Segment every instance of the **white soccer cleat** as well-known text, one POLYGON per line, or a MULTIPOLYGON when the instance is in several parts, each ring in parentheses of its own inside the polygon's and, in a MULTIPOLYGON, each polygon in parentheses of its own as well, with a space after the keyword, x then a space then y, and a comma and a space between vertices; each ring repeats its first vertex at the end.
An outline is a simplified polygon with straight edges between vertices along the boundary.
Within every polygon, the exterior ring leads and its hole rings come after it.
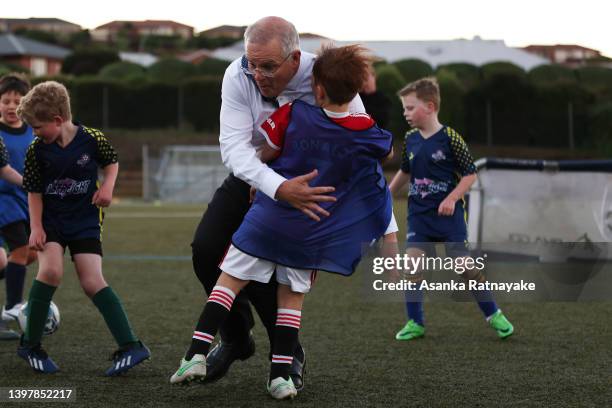
POLYGON ((277 377, 269 382, 267 386, 268 391, 272 398, 279 400, 288 399, 288 398, 292 399, 297 395, 297 391, 290 377, 288 380, 281 377, 277 377))
POLYGON ((193 381, 197 381, 199 382, 203 381, 206 376, 206 357, 201 354, 195 354, 190 361, 181 358, 180 366, 178 370, 173 374, 170 380, 171 384, 187 384, 193 381))
POLYGON ((9 322, 14 321, 18 321, 18 319, 21 307, 22 307, 23 303, 19 303, 14 305, 11 309, 6 309, 6 305, 2 307, 1 317, 3 321, 9 322))

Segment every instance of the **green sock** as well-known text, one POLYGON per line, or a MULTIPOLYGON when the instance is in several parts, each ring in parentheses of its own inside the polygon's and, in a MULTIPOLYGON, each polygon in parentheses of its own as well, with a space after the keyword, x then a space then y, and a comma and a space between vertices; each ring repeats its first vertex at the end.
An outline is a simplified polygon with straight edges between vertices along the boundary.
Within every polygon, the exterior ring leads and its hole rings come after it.
POLYGON ((108 286, 98 291, 91 299, 102 315, 117 344, 122 347, 138 342, 138 339, 133 332, 124 309, 119 298, 113 290, 108 286))
POLYGON ((46 320, 48 315, 50 303, 54 293, 57 288, 39 281, 34 279, 29 295, 27 310, 28 316, 24 338, 24 342, 28 345, 36 345, 41 341, 46 320))

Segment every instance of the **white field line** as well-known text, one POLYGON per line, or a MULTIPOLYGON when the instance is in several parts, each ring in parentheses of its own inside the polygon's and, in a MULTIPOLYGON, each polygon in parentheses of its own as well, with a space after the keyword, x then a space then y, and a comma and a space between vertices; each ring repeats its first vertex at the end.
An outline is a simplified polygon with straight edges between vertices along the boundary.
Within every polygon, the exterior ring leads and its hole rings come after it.
POLYGON ((127 212, 105 213, 105 219, 120 218, 124 219, 135 218, 199 218, 204 214, 204 210, 196 212, 195 211, 189 212, 127 212))

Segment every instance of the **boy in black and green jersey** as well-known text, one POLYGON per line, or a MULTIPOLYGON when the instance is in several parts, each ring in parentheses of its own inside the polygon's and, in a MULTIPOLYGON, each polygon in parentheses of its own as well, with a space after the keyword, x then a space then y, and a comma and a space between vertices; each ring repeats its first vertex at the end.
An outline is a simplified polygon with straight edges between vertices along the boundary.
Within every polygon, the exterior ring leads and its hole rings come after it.
POLYGON ((150 352, 134 334, 121 303, 114 291, 108 286, 102 274, 102 249, 101 244, 102 208, 110 205, 118 170, 117 154, 101 132, 72 122, 69 96, 65 87, 57 82, 49 81, 35 86, 22 100, 17 112, 34 130, 37 137, 28 149, 24 174, 24 187, 28 193, 31 229, 30 246, 39 251, 39 270, 29 294, 27 326, 17 354, 28 362, 34 370, 47 373, 55 372, 59 369, 42 348, 40 342, 51 299, 63 276, 63 256, 65 248, 69 248, 82 288, 99 310, 119 347, 113 356, 114 364, 105 372, 109 377, 126 371, 150 357, 150 352), (98 168, 103 168, 104 178, 103 183, 98 183, 98 168))

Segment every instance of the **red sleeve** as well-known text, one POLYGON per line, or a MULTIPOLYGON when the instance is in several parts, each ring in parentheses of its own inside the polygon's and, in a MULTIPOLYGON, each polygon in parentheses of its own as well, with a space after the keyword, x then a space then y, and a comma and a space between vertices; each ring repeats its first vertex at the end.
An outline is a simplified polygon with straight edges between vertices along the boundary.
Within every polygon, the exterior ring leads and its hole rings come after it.
POLYGON ((281 150, 283 145, 284 137, 290 120, 291 110, 291 103, 287 103, 275 111, 265 122, 260 125, 260 131, 264 136, 269 146, 276 150, 281 150))

